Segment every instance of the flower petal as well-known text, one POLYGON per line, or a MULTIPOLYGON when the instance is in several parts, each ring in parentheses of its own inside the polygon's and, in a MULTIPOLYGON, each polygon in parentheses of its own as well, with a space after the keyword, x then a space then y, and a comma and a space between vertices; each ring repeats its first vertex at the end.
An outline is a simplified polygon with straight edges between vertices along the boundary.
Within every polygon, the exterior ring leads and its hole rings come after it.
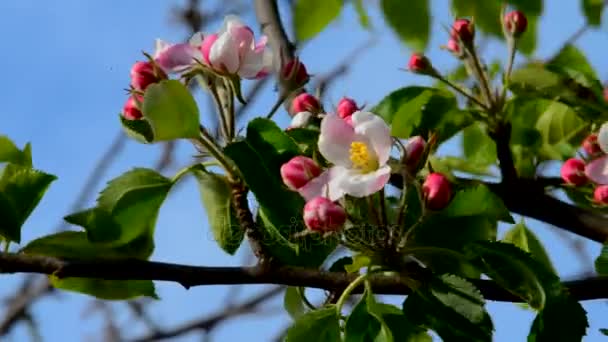
POLYGON ((192 66, 194 59, 202 59, 202 54, 197 48, 187 43, 178 43, 180 44, 167 45, 163 46, 162 50, 156 54, 155 60, 160 67, 166 72, 169 73, 180 72, 192 66))
POLYGON ((239 66, 239 60, 238 47, 232 36, 232 35, 225 33, 220 35, 210 48, 209 59, 213 67, 223 69, 232 74, 238 70, 239 66))
POLYGON ((598 143, 601 149, 604 153, 608 153, 608 122, 602 124, 598 133, 598 143))
POLYGON ((226 32, 229 32, 232 28, 237 27, 242 27, 246 26, 242 21, 239 16, 231 14, 230 15, 226 15, 224 18, 223 24, 218 34, 222 34, 226 32))
POLYGON ((312 116, 312 113, 308 112, 304 111, 306 112, 300 112, 298 113, 293 117, 291 122, 289 126, 291 128, 297 128, 306 126, 312 116))
POLYGON ((339 186, 345 193, 354 197, 364 197, 380 191, 386 185, 389 180, 391 172, 390 166, 386 165, 373 172, 363 174, 355 170, 348 170, 340 179, 339 186))
POLYGON ((264 68, 264 51, 258 52, 252 49, 245 53, 241 61, 238 73, 242 78, 249 79, 254 79, 264 68))
POLYGON ((383 119, 381 117, 370 112, 357 111, 352 116, 352 122, 354 126, 354 132, 367 138, 375 152, 380 165, 385 165, 390 157, 390 152, 392 144, 390 129, 383 119))
POLYGON ((200 32, 195 32, 189 40, 189 44, 195 47, 199 47, 201 46, 204 39, 204 35, 200 32))
POLYGON ((156 39, 155 44, 155 51, 153 55, 153 56, 155 59, 161 54, 168 48, 172 45, 172 44, 161 39, 156 39))
POLYGON ((592 161, 586 165, 585 170, 585 175, 592 181, 598 184, 603 185, 608 184, 608 154, 607 156, 603 156, 592 161))
POLYGON ((317 177, 311 180, 305 185, 298 189, 299 194, 307 201, 320 196, 328 198, 332 201, 336 201, 344 196, 344 192, 340 186, 341 179, 347 172, 346 168, 338 167, 332 167, 321 174, 317 177))
POLYGON ((355 133, 353 128, 336 115, 332 114, 327 114, 323 119, 321 123, 319 140, 318 141, 318 147, 321 154, 330 162, 336 165, 343 166, 348 168, 353 167, 350 158, 350 149, 352 141, 357 141, 358 136, 355 133))

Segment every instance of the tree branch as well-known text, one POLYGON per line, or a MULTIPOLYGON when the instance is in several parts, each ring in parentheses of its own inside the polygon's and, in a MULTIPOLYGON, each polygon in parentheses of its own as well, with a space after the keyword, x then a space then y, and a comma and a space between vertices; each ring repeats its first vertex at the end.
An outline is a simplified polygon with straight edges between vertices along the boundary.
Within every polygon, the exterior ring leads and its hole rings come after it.
MULTIPOLYGON (((151 280, 177 282, 186 288, 205 285, 266 284, 297 286, 330 290, 341 290, 346 288, 358 275, 339 272, 332 272, 308 268, 285 266, 274 268, 252 267, 210 267, 194 266, 130 259, 120 260, 72 261, 49 257, 10 253, 0 253, 0 269, 6 273, 33 273, 52 274, 58 278, 75 277, 115 280, 151 280)), ((576 300, 586 300, 602 298, 608 298, 608 277, 596 277, 572 281, 562 283, 576 300)), ((376 294, 405 295, 412 292, 400 276, 372 275, 369 279, 376 294)), ((486 299, 495 301, 518 302, 522 300, 491 281, 473 279, 472 281, 480 290, 486 299)), ((357 293, 361 292, 364 288, 358 288, 357 293)))

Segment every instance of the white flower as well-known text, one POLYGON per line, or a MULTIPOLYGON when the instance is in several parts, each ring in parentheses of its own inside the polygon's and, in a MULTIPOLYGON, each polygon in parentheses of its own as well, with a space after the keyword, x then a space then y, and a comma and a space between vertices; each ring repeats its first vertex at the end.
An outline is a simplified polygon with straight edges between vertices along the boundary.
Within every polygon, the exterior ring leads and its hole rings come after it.
POLYGON ((305 111, 304 112, 300 112, 298 113, 293 117, 288 129, 297 128, 299 128, 307 126, 312 116, 312 113, 305 111))
POLYGON ((333 202, 346 194, 355 197, 365 197, 383 189, 390 177, 391 169, 387 164, 392 143, 390 133, 390 129, 381 117, 369 112, 356 111, 352 116, 352 126, 336 115, 326 115, 322 121, 318 146, 321 153, 333 166, 327 171, 307 184, 308 189, 299 192, 307 199, 313 195, 329 197, 333 202))
POLYGON ((218 71, 234 75, 236 74, 243 78, 250 79, 262 77, 266 75, 270 72, 272 57, 270 51, 266 48, 267 38, 263 35, 256 45, 254 38, 253 30, 241 22, 239 18, 233 15, 230 15, 225 18, 222 29, 216 34, 212 34, 205 37, 201 44, 201 49, 205 62, 218 71))

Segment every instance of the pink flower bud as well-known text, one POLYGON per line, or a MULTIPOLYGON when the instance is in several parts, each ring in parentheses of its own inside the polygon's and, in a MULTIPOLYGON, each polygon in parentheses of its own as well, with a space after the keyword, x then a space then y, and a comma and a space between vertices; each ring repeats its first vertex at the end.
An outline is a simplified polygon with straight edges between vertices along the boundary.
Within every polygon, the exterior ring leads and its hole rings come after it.
POLYGON ((465 44, 472 44, 475 34, 474 26, 469 19, 458 19, 454 21, 450 35, 454 39, 458 40, 459 39, 465 44))
POLYGON ((603 152, 598 142, 598 135, 594 133, 595 134, 591 134, 584 139, 582 143, 582 146, 585 152, 586 152, 588 156, 595 156, 599 154, 604 153, 603 152))
POLYGON ((433 210, 440 210, 446 207, 450 201, 452 196, 452 191, 450 182, 442 173, 430 173, 427 177, 423 184, 422 189, 425 199, 427 208, 433 210))
POLYGON ((294 89, 301 87, 307 83, 310 77, 304 64, 297 58, 295 58, 284 65, 281 74, 284 80, 289 83, 292 84, 294 89))
POLYGON ((137 120, 142 118, 143 116, 142 112, 140 111, 138 101, 143 103, 143 96, 135 94, 128 98, 124 105, 123 110, 123 117, 128 120, 137 120), (136 102, 135 97, 138 97, 136 102))
POLYGON ((513 11, 506 14, 504 20, 504 24, 507 32, 514 37, 518 37, 522 35, 526 31, 527 25, 527 19, 524 13, 520 11, 513 11))
POLYGON ((292 102, 292 115, 301 112, 309 112, 314 114, 319 112, 321 107, 318 99, 311 95, 307 93, 302 93, 294 98, 292 102))
POLYGON ((314 178, 318 177, 322 171, 315 161, 310 158, 302 156, 296 156, 281 166, 280 173, 283 181, 286 186, 292 190, 298 190, 314 178))
POLYGON ((578 186, 585 184, 587 181, 587 177, 585 173, 585 162, 579 159, 572 158, 569 159, 562 165, 560 173, 561 173, 561 177, 566 183, 571 184, 578 186))
POLYGON ((606 205, 608 205, 608 185, 601 185, 597 187, 596 187, 594 191, 594 198, 595 202, 600 203, 606 205))
POLYGON ((337 112, 339 116, 343 119, 345 119, 350 116, 355 112, 359 110, 359 109, 356 103, 353 99, 347 97, 343 97, 339 102, 337 108, 337 112))
POLYGON ((344 209, 327 198, 323 197, 316 197, 306 203, 304 207, 304 213, 303 215, 306 226, 311 230, 321 232, 326 232, 335 231, 341 228, 344 224, 346 220, 346 214, 344 209))
POLYGON ((417 168, 426 146, 426 141, 420 136, 415 136, 409 140, 405 146, 405 165, 408 170, 412 171, 417 169, 417 168))
POLYGON ((210 54, 211 48, 213 44, 218 38, 218 34, 212 34, 205 36, 200 47, 201 52, 203 56, 204 61, 209 65, 211 65, 210 58, 210 54))
POLYGON ((418 53, 412 54, 408 63, 408 69, 413 72, 421 74, 434 74, 434 69, 430 61, 427 57, 422 54, 418 53))
POLYGON ((144 91, 150 84, 156 83, 163 79, 167 79, 167 75, 159 68, 157 68, 150 62, 137 61, 132 67, 130 71, 131 82, 131 86, 135 89, 140 91, 144 91))

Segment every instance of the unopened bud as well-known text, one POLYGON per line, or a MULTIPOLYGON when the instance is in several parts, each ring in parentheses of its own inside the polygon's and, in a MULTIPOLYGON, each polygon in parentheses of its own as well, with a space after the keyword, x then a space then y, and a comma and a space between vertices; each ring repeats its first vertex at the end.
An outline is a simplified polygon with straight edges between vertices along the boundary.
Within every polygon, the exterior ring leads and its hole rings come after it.
POLYGON ((405 146, 405 165, 408 171, 412 172, 417 169, 423 155, 426 145, 426 141, 420 136, 415 136, 408 140, 405 146))
POLYGON ((159 81, 167 78, 167 75, 159 68, 154 66, 153 62, 149 62, 137 61, 132 67, 130 71, 131 85, 134 89, 140 91, 144 91, 151 84, 157 83, 159 81))
POLYGON ((297 190, 304 186, 311 180, 319 176, 322 170, 315 161, 310 158, 302 156, 296 156, 281 166, 280 173, 283 181, 286 186, 292 190, 297 190))
POLYGON ((297 89, 302 87, 309 81, 310 77, 305 66, 298 58, 294 58, 286 64, 283 67, 281 74, 284 82, 288 84, 288 89, 297 89))
POLYGON ((288 128, 287 127, 288 131, 290 129, 306 127, 309 123, 313 115, 309 112, 299 112, 293 117, 291 122, 288 128))
POLYGON ((594 193, 594 201, 601 204, 608 205, 608 185, 600 185, 595 188, 594 193))
POLYGON ((123 111, 122 113, 124 118, 130 120, 135 120, 142 119, 143 115, 139 107, 143 100, 143 96, 135 94, 130 96, 129 97, 123 107, 123 111), (135 98, 135 97, 137 97, 137 102, 135 98))
POLYGON ((411 54, 408 64, 408 69, 415 73, 429 75, 435 75, 436 72, 428 58, 422 54, 418 53, 411 54))
POLYGON ((346 220, 346 214, 344 209, 327 198, 323 197, 317 197, 305 203, 303 217, 305 223, 309 230, 320 232, 329 232, 338 230, 343 227, 346 220))
POLYGON ((582 143, 583 150, 585 151, 588 156, 593 157, 598 155, 599 154, 603 153, 603 152, 598 142, 598 135, 596 134, 591 134, 585 138, 582 143))
POLYGON ((339 102, 337 108, 337 114, 338 114, 340 118, 345 119, 350 116, 355 112, 359 110, 359 109, 356 103, 353 99, 347 97, 343 97, 339 102))
POLYGON ((571 158, 566 161, 562 166, 560 171, 561 177, 566 183, 578 186, 585 184, 587 181, 587 177, 585 173, 585 165, 584 161, 575 158, 571 158))
POLYGON ((517 38, 523 34, 526 30, 528 22, 526 17, 524 13, 520 11, 513 11, 506 14, 504 18, 504 23, 506 31, 509 34, 513 37, 517 38))
POLYGON ((308 112, 316 114, 316 113, 320 112, 321 108, 320 104, 317 98, 310 94, 306 93, 302 93, 293 99, 291 108, 292 110, 292 115, 301 112, 308 112))
POLYGON ((436 210, 440 210, 446 207, 450 202, 452 195, 451 183, 449 181, 442 173, 430 173, 427 177, 423 184, 422 189, 424 196, 427 209, 436 210))
POLYGON ((454 21, 450 35, 454 39, 462 41, 467 46, 472 44, 474 39, 475 33, 474 25, 470 20, 466 19, 458 19, 454 21))

